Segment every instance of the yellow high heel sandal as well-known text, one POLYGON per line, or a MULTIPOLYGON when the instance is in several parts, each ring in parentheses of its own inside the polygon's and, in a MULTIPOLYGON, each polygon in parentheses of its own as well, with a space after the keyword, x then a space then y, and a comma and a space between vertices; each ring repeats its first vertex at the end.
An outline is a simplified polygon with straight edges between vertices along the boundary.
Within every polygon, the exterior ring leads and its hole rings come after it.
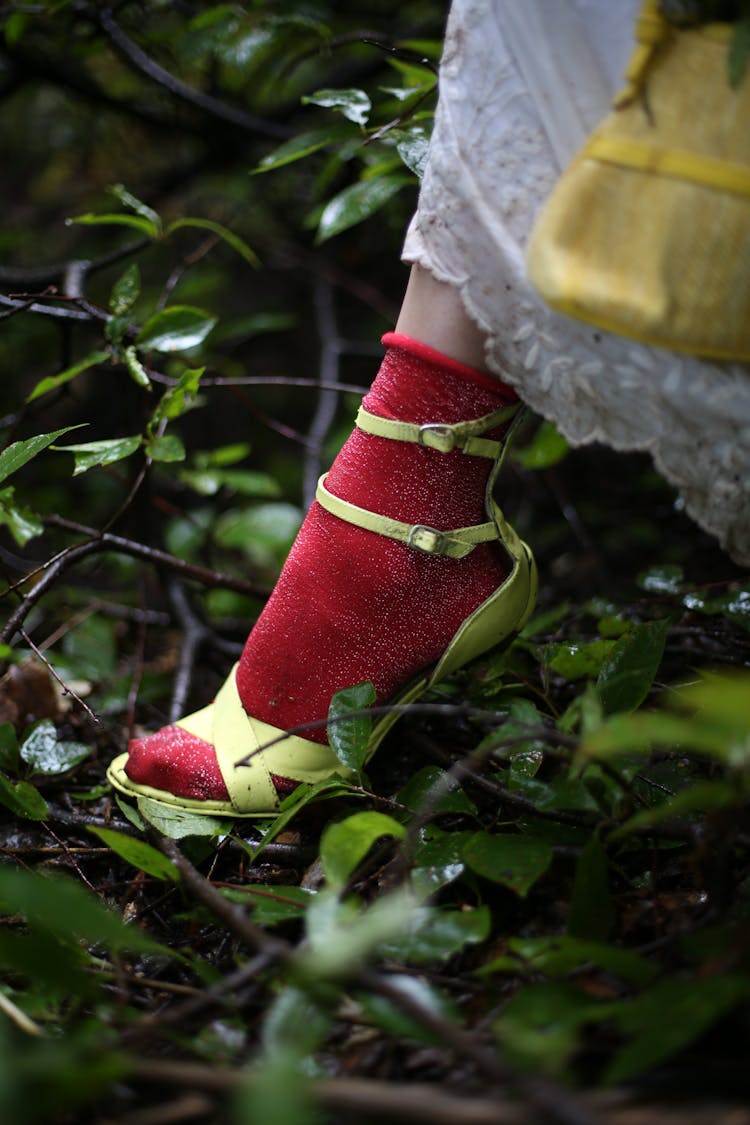
MULTIPOLYGON (((483 524, 447 530, 393 520, 344 501, 325 489, 325 476, 319 480, 316 496, 319 503, 336 517, 374 533, 402 542, 407 548, 432 555, 454 558, 466 557, 479 543, 498 542, 508 557, 511 569, 500 587, 464 620, 435 666, 422 672, 390 701, 395 705, 407 704, 486 651, 512 638, 528 620, 536 601, 537 575, 532 553, 506 521, 492 494, 502 466, 515 420, 501 442, 481 436, 518 413, 515 405, 470 421, 452 424, 413 424, 382 418, 360 408, 356 423, 364 432, 397 441, 410 442, 444 453, 460 450, 469 455, 489 458, 495 462, 487 484, 484 504, 489 519, 483 524)), ((230 800, 201 800, 181 797, 131 780, 126 773, 127 752, 115 758, 106 774, 114 787, 130 797, 147 797, 173 808, 198 814, 255 817, 273 815, 281 803, 271 775, 311 784, 336 776, 351 780, 354 772, 343 766, 329 747, 286 732, 250 716, 244 710, 236 686, 234 668, 213 702, 175 725, 213 745, 230 800)), ((368 748, 368 761, 399 716, 397 709, 374 720, 368 748)))

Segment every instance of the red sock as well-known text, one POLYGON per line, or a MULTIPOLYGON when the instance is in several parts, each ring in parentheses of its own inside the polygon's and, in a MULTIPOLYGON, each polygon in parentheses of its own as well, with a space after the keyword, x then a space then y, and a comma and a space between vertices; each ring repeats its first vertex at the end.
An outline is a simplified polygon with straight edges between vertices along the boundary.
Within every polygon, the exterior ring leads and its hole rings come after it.
MULTIPOLYGON (((331 697, 338 689, 367 680, 373 682, 380 703, 439 658, 462 621, 503 582, 506 562, 496 544, 481 544, 462 560, 431 556, 338 519, 315 502, 309 512, 270 599, 247 640, 237 671, 238 692, 248 713, 283 730, 326 717, 331 697)), ((403 521, 448 529, 484 522, 484 489, 493 462, 457 451, 448 454, 354 430, 335 460, 326 480, 327 490, 365 509, 403 521)), ((373 414, 415 423, 450 423, 477 418, 516 400, 513 390, 409 338, 391 333, 383 338, 389 349, 363 405, 373 414)), ((175 727, 170 727, 131 743, 127 769, 129 778, 188 798, 223 799, 227 794, 211 745, 175 727)), ((311 740, 326 742, 325 726, 302 733, 311 740)))

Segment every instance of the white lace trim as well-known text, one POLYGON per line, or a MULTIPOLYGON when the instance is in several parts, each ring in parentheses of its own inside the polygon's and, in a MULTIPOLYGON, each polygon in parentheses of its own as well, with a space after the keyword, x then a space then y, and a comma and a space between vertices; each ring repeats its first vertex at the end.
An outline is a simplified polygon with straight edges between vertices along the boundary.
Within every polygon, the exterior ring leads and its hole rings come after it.
MULTIPOLYGON (((744 365, 709 363, 633 343, 556 314, 543 305, 525 279, 524 248, 535 214, 559 174, 552 146, 501 29, 499 7, 482 0, 457 0, 452 10, 441 73, 441 96, 428 166, 416 214, 406 238, 403 256, 459 289, 467 311, 487 334, 487 362, 491 369, 514 386, 534 410, 554 421, 572 445, 600 441, 620 450, 650 451, 657 469, 681 492, 687 512, 739 562, 750 565, 750 373, 744 365)), ((567 0, 548 0, 560 6, 567 0)))

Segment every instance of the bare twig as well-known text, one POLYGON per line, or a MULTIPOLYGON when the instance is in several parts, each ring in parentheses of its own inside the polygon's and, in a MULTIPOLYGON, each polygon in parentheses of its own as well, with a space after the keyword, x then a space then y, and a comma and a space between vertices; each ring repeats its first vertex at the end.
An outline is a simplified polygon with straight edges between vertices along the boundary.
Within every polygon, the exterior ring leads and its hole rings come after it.
POLYGON ((116 21, 110 8, 105 7, 96 12, 100 26, 121 55, 139 72, 168 91, 177 98, 218 120, 248 133, 284 140, 292 134, 287 127, 265 120, 198 90, 173 75, 153 60, 127 35, 116 21))
POLYGON ((170 722, 174 722, 185 714, 186 704, 192 683, 193 673, 197 655, 210 633, 206 625, 195 613, 190 605, 183 586, 178 578, 173 575, 169 578, 167 589, 170 601, 183 631, 178 667, 174 679, 169 714, 170 722))
MULTIPOLYGON (((339 362, 341 351, 332 286, 328 280, 318 275, 315 281, 314 302, 320 348, 319 369, 319 380, 336 388, 339 374, 339 362)), ((335 416, 338 398, 336 389, 325 389, 320 391, 317 404, 308 433, 308 441, 305 452, 304 481, 304 505, 307 509, 314 501, 318 477, 321 471, 321 451, 335 416)))
POLYGON ((25 642, 44 665, 49 673, 61 687, 64 695, 69 696, 76 701, 76 702, 96 724, 100 724, 100 719, 77 693, 71 688, 66 683, 24 629, 20 627, 19 632, 25 642))

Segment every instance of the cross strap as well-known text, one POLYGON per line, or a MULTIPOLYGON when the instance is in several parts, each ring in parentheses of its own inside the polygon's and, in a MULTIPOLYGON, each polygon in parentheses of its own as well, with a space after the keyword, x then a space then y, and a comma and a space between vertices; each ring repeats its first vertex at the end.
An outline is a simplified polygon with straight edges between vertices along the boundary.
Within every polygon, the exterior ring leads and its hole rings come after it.
POLYGON ((500 539, 500 534, 495 522, 491 522, 448 530, 441 530, 422 524, 410 524, 371 512, 336 496, 325 488, 325 474, 317 481, 316 500, 330 513, 351 524, 403 543, 415 550, 430 555, 453 558, 464 558, 479 544, 500 539))
POLYGON ((476 419, 451 424, 445 423, 434 423, 418 424, 400 421, 375 415, 360 407, 355 423, 357 427, 367 433, 397 441, 414 443, 446 454, 457 449, 466 454, 497 460, 503 448, 503 441, 483 438, 478 436, 513 418, 520 408, 517 402, 476 419))

